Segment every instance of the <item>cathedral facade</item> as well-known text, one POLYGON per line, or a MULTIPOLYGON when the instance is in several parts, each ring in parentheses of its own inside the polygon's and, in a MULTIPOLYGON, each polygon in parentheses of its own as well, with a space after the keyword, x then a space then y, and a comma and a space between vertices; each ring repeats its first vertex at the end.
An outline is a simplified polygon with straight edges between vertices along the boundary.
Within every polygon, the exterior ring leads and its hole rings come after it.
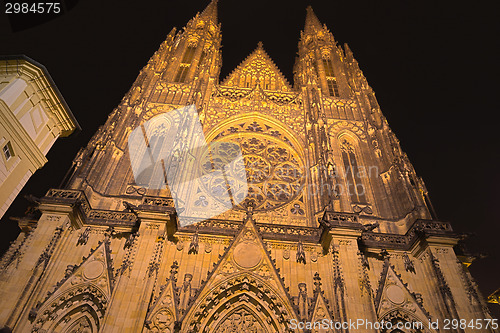
MULTIPOLYGON (((452 332, 497 332, 495 324, 476 285, 467 269, 468 260, 454 251, 461 238, 447 222, 437 221, 422 179, 418 177, 381 111, 375 96, 347 45, 339 46, 330 31, 320 21, 309 6, 299 42, 293 84, 288 82, 260 44, 226 79, 219 79, 221 64, 221 27, 218 20, 215 0, 178 31, 174 28, 140 73, 127 95, 76 157, 63 188, 49 190, 19 222, 23 231, 0 262, 0 324, 18 332, 431 332, 446 331, 446 322, 452 332), (174 161, 158 163, 140 177, 132 170, 137 157, 129 152, 129 138, 135 129, 142 130, 148 148, 161 149, 167 128, 177 126, 175 118, 155 123, 163 115, 193 104, 212 152, 202 158, 180 149, 176 161, 180 173, 195 180, 180 190, 193 204, 183 208, 169 186, 151 186, 155 174, 169 173, 174 161), (239 172, 245 175, 245 193, 222 176, 206 176, 217 167, 216 150, 226 144, 238 145, 243 157, 239 172), (217 193, 227 191, 232 188, 232 206, 225 208, 217 193), (179 223, 179 215, 192 217, 193 223, 179 223), (204 219, 206 211, 222 212, 204 219)), ((187 145, 190 137, 181 133, 187 145)))

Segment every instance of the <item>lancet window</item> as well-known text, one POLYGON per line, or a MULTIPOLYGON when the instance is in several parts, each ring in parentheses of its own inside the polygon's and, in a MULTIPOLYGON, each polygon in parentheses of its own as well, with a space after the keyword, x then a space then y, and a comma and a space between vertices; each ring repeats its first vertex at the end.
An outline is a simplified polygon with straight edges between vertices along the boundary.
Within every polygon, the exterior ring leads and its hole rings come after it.
POLYGON ((186 50, 181 61, 180 65, 175 78, 175 82, 184 82, 189 71, 194 55, 196 48, 195 46, 189 46, 186 50))
POLYGON ((323 59, 323 66, 324 66, 328 89, 330 96, 335 97, 339 97, 339 91, 338 86, 334 72, 333 67, 333 65, 331 59, 323 59))
POLYGON ((354 147, 351 143, 346 140, 344 140, 341 145, 342 157, 345 173, 345 177, 347 185, 347 192, 351 197, 351 202, 362 203, 366 203, 366 188, 363 183, 362 179, 366 174, 366 170, 362 167, 359 166, 356 156, 355 152, 354 147))

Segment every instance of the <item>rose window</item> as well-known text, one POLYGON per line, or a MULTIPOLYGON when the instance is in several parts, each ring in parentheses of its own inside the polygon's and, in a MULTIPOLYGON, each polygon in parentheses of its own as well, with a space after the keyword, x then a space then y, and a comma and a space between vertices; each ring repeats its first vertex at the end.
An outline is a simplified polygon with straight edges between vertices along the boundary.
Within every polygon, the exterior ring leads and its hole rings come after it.
POLYGON ((204 154, 201 165, 202 176, 201 181, 206 191, 215 198, 229 189, 235 202, 240 202, 234 208, 245 210, 250 203, 256 211, 276 208, 284 205, 294 200, 299 194, 304 182, 304 175, 299 156, 289 144, 282 141, 279 138, 255 133, 250 137, 242 137, 238 135, 227 135, 211 144, 211 151, 204 154), (238 156, 238 149, 234 149, 236 143, 240 147, 243 157, 231 166, 230 173, 233 177, 225 177, 219 173, 214 176, 211 171, 222 168, 238 156), (244 191, 245 179, 248 187, 248 192, 244 191))

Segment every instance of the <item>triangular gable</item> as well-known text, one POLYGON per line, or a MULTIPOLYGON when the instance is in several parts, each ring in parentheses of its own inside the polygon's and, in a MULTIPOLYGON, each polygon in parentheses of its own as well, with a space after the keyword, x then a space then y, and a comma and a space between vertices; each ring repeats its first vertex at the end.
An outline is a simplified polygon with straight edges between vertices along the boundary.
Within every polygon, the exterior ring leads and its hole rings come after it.
POLYGON ((401 276, 396 273, 394 267, 387 261, 385 261, 375 299, 375 307, 379 318, 391 311, 398 309, 410 310, 413 314, 421 319, 429 318, 428 312, 423 308, 422 303, 421 296, 409 291, 406 284, 401 280, 401 276))
POLYGON ((264 90, 270 90, 291 91, 292 89, 284 76, 263 48, 262 43, 259 42, 258 47, 223 81, 222 85, 227 86, 245 88, 254 88, 257 84, 264 90))
POLYGON ((177 296, 175 292, 175 286, 173 280, 169 279, 166 284, 160 287, 160 293, 156 299, 152 303, 148 311, 146 318, 146 324, 147 328, 153 331, 165 331, 169 332, 174 330, 175 323, 178 321, 179 315, 177 309, 177 296))
POLYGON ((98 317, 97 327, 103 318, 110 300, 113 289, 113 271, 108 239, 99 243, 96 249, 91 250, 88 256, 83 258, 83 262, 74 267, 68 266, 65 276, 60 282, 56 284, 53 291, 49 293, 43 302, 38 303, 36 307, 30 312, 30 317, 36 318, 35 326, 45 327, 44 325, 50 326, 54 317, 54 312, 58 312, 58 316, 63 316, 67 314, 71 317, 71 312, 73 308, 86 303, 91 303, 98 317), (96 303, 95 300, 101 300, 96 303))
MULTIPOLYGON (((219 324, 225 310, 221 313, 214 313, 224 302, 236 296, 241 301, 251 303, 250 297, 264 304, 258 311, 274 316, 276 322, 283 324, 297 318, 288 290, 274 265, 253 221, 248 218, 233 241, 222 256, 212 272, 208 274, 208 280, 197 294, 197 299, 187 311, 186 317, 182 319, 183 323, 189 325, 189 327, 198 329, 219 324), (197 323, 201 323, 199 327, 197 323)), ((273 332, 278 328, 271 328, 273 332)), ((267 322, 271 324, 271 319, 267 322)))
MULTIPOLYGON (((318 322, 322 322, 326 319, 329 322, 333 322, 333 318, 330 311, 329 312, 329 307, 326 300, 324 299, 323 292, 319 291, 321 292, 317 292, 315 299, 313 302, 313 306, 310 321, 312 323, 318 322)), ((319 332, 333 332, 333 330, 329 329, 320 329, 319 332)))
POLYGON ((221 279, 225 276, 236 273, 240 271, 250 271, 270 281, 276 289, 280 289, 286 293, 284 283, 267 252, 266 247, 261 238, 255 225, 251 219, 248 219, 226 252, 217 265, 212 275, 216 278, 214 282, 221 279))
POLYGON ((66 285, 67 287, 87 283, 91 283, 97 286, 109 296, 111 295, 113 288, 113 274, 112 261, 110 257, 111 252, 107 241, 101 241, 95 249, 91 250, 88 256, 83 258, 83 262, 74 267, 71 271, 67 270, 65 278, 58 283, 52 294, 56 293, 59 290, 65 290, 66 285))

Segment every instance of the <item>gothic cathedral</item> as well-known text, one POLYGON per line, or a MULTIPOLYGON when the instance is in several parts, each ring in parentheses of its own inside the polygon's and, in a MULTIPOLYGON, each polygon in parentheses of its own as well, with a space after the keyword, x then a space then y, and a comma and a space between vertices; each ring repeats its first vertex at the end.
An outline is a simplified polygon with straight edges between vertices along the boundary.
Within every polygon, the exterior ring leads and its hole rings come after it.
MULTIPOLYGON (((285 78, 260 44, 224 80, 219 78, 221 66, 221 32, 215 0, 178 31, 174 28, 140 73, 127 95, 75 158, 63 188, 49 190, 43 198, 35 199, 33 208, 19 222, 22 232, 0 262, 0 324, 18 332, 335 332, 442 332, 445 320, 485 321, 481 330, 458 324, 451 332, 495 332, 485 302, 468 271, 468 259, 456 254, 454 248, 461 238, 448 223, 436 220, 424 183, 419 178, 384 117, 373 92, 347 45, 341 47, 309 6, 295 61, 293 85, 285 78), (180 208, 168 186, 147 187, 147 173, 139 182, 132 169, 134 157, 129 154, 128 140, 134 129, 142 129, 150 147, 160 141, 162 132, 176 120, 145 128, 143 124, 171 111, 194 104, 206 140, 217 150, 215 143, 232 143, 240 147, 243 158, 239 171, 246 175, 247 192, 232 205, 215 216, 180 225, 180 208)), ((227 191, 227 180, 202 176, 218 163, 210 158, 188 160, 183 152, 186 172, 200 175, 185 191, 194 204, 185 210, 193 219, 211 211, 220 212, 222 204, 216 192, 227 191)))

